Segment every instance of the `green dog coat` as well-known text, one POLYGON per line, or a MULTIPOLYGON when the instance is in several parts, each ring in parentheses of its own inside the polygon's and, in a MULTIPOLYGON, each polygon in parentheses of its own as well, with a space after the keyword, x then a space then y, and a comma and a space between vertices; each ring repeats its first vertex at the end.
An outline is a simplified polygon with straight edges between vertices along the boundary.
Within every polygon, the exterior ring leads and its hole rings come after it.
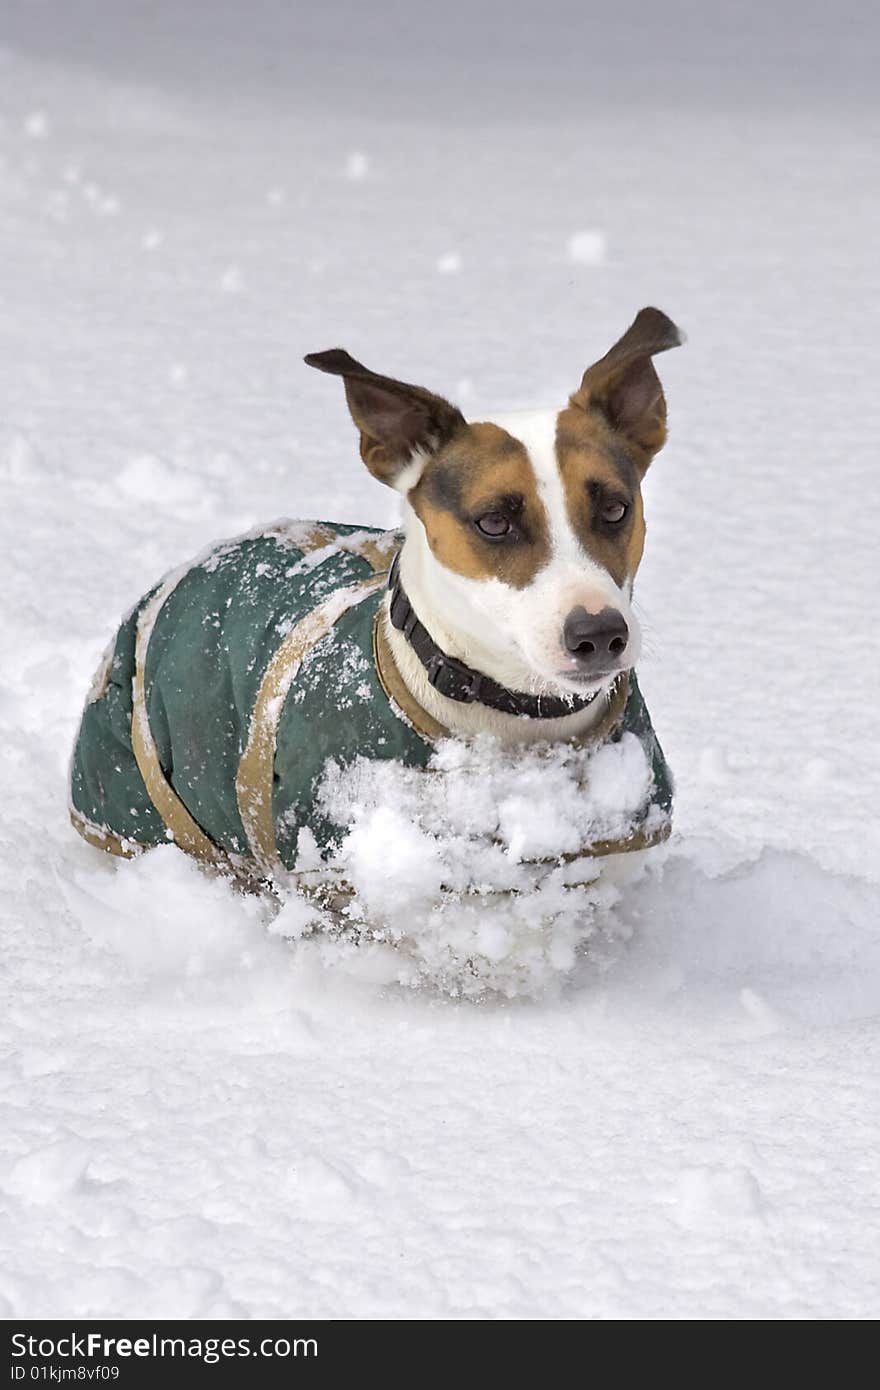
MULTIPOLYGON (((220 545, 158 584, 124 619, 94 681, 82 717, 71 766, 71 819, 84 838, 110 852, 129 856, 171 839, 189 852, 258 883, 283 877, 295 867, 299 829, 307 827, 325 853, 339 832, 319 810, 314 792, 329 758, 344 767, 358 757, 398 760, 410 766, 426 767, 442 729, 403 697, 402 682, 386 680, 377 640, 377 618, 390 564, 401 539, 398 533, 319 523, 285 522, 220 545)), ((583 846, 585 856, 639 848, 666 838, 670 825, 672 780, 633 674, 619 682, 613 718, 603 737, 636 734, 654 774, 650 795, 625 840, 583 846)))

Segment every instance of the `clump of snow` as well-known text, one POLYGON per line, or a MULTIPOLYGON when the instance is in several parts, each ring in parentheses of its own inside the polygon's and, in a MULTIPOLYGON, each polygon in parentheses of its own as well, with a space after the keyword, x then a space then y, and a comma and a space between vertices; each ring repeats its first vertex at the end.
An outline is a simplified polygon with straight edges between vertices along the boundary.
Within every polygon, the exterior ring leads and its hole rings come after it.
POLYGON ((30 113, 24 120, 24 132, 30 138, 36 140, 45 140, 49 134, 50 127, 47 114, 41 110, 37 110, 30 113))
POLYGON ((86 934, 95 947, 109 947, 137 968, 139 975, 180 978, 246 968, 250 934, 248 924, 258 919, 265 909, 257 898, 243 898, 241 913, 228 913, 228 884, 221 876, 207 877, 194 860, 182 854, 170 842, 132 861, 121 876, 76 871, 60 887, 69 909, 83 921, 86 934), (144 929, 143 902, 149 901, 156 920, 144 929))
POLYGON ((368 156, 361 151, 351 151, 348 156, 346 162, 346 174, 349 179, 356 181, 364 180, 368 175, 370 167, 368 156))
POLYGON ((760 1184, 750 1168, 742 1163, 728 1166, 710 1166, 686 1169, 681 1175, 678 1183, 676 1216, 682 1226, 697 1227, 718 1222, 738 1223, 763 1219, 763 1199, 760 1184))
POLYGON ((448 252, 439 257, 436 264, 437 273, 447 275, 460 273, 462 267, 462 258, 460 254, 456 252, 448 252))
POLYGON ((34 1205, 51 1205, 80 1185, 84 1176, 91 1156, 88 1147, 79 1140, 65 1139, 35 1148, 14 1161, 1 1185, 7 1194, 34 1205))
POLYGON ((25 485, 41 473, 46 472, 46 463, 30 439, 20 431, 13 429, 9 432, 0 428, 0 477, 14 484, 25 485))
POLYGON ((244 287, 244 279, 241 269, 236 265, 230 265, 225 269, 220 277, 218 284, 221 291, 228 294, 239 294, 244 287))
POLYGON ((606 257, 606 239, 604 233, 597 229, 577 231, 569 238, 568 247, 568 255, 570 260, 575 263, 584 265, 595 266, 603 264, 606 257))
MULTIPOLYGON (((203 479, 195 478, 180 469, 176 469, 164 460, 151 454, 142 454, 130 458, 116 474, 115 484, 122 498, 130 504, 148 502, 172 508, 182 505, 197 507, 210 505, 212 486, 203 479)), ((171 377, 177 386, 184 383, 185 375, 181 378, 171 377)))
POLYGON ((617 890, 601 870, 606 858, 583 855, 588 846, 628 836, 649 795, 652 773, 637 737, 626 733, 620 741, 594 750, 569 746, 538 746, 512 754, 491 738, 440 743, 426 770, 361 757, 345 769, 330 761, 316 793, 321 811, 341 832, 327 866, 316 870, 312 836, 303 835, 298 866, 300 887, 321 897, 329 887, 354 892, 333 912, 304 914, 303 899, 297 895, 275 924, 275 932, 299 939, 323 932, 322 956, 332 955, 334 942, 346 967, 413 987, 431 986, 456 997, 538 996, 561 981, 575 966, 578 953, 598 929, 614 931, 607 914, 617 900, 617 890))

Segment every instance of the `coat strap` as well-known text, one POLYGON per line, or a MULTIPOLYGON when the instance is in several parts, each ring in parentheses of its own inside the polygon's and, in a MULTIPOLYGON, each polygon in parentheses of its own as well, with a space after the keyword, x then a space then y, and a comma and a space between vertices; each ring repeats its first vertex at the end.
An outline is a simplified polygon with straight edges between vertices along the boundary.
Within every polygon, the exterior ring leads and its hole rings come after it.
POLYGON ((135 841, 117 835, 107 827, 95 824, 70 804, 69 809, 70 822, 86 842, 101 850, 123 858, 135 858, 144 851, 145 846, 135 841))
POLYGON ((419 704, 411 693, 398 669, 387 634, 387 610, 385 604, 380 604, 375 617, 373 631, 373 653, 377 676, 393 710, 404 718, 421 738, 430 743, 449 737, 451 732, 419 704))
POLYGON ((205 833, 192 816, 172 786, 161 765, 149 722, 145 690, 145 669, 148 645, 159 611, 189 567, 173 572, 144 606, 138 620, 135 651, 135 670, 132 683, 132 714, 131 735, 134 757, 149 796, 165 825, 171 839, 182 849, 204 862, 226 866, 228 862, 227 856, 205 833))
POLYGON ((261 871, 269 878, 284 877, 285 872, 278 856, 273 810, 273 778, 277 732, 285 699, 305 657, 332 629, 342 615, 385 585, 387 575, 379 573, 332 593, 294 626, 271 658, 262 677, 251 716, 247 743, 236 774, 236 795, 239 813, 254 857, 261 871))

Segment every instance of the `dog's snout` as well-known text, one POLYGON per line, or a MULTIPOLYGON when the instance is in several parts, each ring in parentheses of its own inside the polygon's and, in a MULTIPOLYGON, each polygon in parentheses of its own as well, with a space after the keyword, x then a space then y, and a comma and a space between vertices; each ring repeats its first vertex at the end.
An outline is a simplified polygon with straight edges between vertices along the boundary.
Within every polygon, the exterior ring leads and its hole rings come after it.
POLYGON ((583 606, 575 607, 568 615, 563 626, 563 646, 584 671, 603 671, 617 667, 626 650, 629 638, 629 629, 622 613, 615 608, 606 607, 597 614, 590 614, 583 606))

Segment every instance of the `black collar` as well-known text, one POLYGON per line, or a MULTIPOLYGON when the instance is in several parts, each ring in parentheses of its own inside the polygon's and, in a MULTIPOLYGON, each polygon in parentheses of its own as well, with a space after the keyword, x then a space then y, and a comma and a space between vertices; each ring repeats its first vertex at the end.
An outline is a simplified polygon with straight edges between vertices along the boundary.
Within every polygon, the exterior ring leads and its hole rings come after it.
POLYGON ((573 696, 570 700, 548 695, 540 696, 511 690, 442 651, 415 614, 399 579, 399 551, 395 556, 389 575, 388 585, 391 595, 389 612, 392 625, 404 634, 426 671, 429 684, 443 697, 462 703, 478 703, 508 714, 535 719, 558 719, 586 708, 596 697, 596 692, 586 697, 573 696))

